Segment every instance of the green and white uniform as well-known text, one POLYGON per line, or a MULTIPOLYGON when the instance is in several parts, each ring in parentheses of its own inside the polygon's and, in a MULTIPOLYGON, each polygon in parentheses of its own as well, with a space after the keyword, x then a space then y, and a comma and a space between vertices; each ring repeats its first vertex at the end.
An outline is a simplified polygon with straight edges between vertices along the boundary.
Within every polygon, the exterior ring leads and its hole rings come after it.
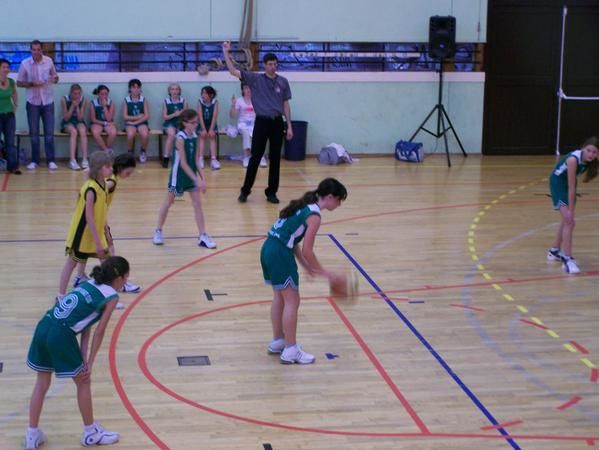
MULTIPOLYGON (((206 128, 205 131, 208 131, 210 128, 214 114, 215 106, 218 100, 214 99, 208 104, 205 104, 200 97, 198 103, 201 108, 203 121, 206 128)), ((217 132, 218 126, 216 122, 213 131, 217 132)), ((201 124, 199 124, 197 130, 197 131, 201 131, 201 124)))
POLYGON ((587 166, 582 159, 582 150, 575 150, 566 155, 557 163, 552 172, 550 178, 550 188, 553 206, 554 210, 559 210, 563 206, 568 206, 569 199, 568 190, 568 179, 567 160, 572 157, 576 159, 577 166, 576 169, 576 177, 586 171, 587 166))
MULTIPOLYGON (((108 121, 107 120, 106 117, 104 113, 104 108, 100 103, 98 99, 99 98, 97 98, 92 101, 92 105, 94 109, 95 115, 97 120, 104 122, 108 121)), ((112 100, 109 98, 107 101, 107 105, 105 105, 109 108, 112 103, 112 100)))
MULTIPOLYGON (((74 126, 76 128, 78 124, 86 122, 80 121, 77 116, 78 116, 78 110, 84 103, 84 98, 82 97, 80 101, 79 106, 73 112, 70 119, 66 122, 63 117, 61 124, 61 131, 64 132, 65 126, 69 124, 74 126)), ((73 103, 69 95, 65 95, 64 98, 66 105, 68 111, 71 107, 72 103, 73 103)))
POLYGON ((92 280, 80 285, 62 298, 55 306, 50 309, 38 323, 29 350, 27 362, 28 366, 37 372, 55 372, 57 377, 75 377, 82 371, 84 366, 80 348, 76 336, 90 327, 99 320, 107 303, 118 298, 118 294, 111 286, 103 284, 97 286, 92 280))
MULTIPOLYGON (((180 111, 184 109, 185 100, 181 96, 178 101, 174 103, 170 96, 165 99, 166 111, 167 115, 170 115, 177 111, 180 111)), ((169 127, 178 128, 179 117, 174 117, 174 118, 163 121, 163 128, 165 129, 169 127)))
MULTIPOLYGON (((173 192, 178 197, 182 196, 187 191, 194 191, 198 189, 195 183, 182 168, 179 152, 175 150, 173 156, 173 163, 170 172, 168 182, 168 188, 169 192, 173 192)), ((184 131, 180 130, 176 136, 176 142, 182 138, 186 162, 194 173, 198 172, 196 161, 197 137, 196 133, 190 136, 184 131)))
MULTIPOLYGON (((126 96, 125 100, 127 108, 127 114, 130 116, 136 116, 140 115, 144 113, 144 109, 145 99, 143 95, 139 95, 141 96, 136 100, 132 100, 131 96, 126 96)), ((144 125, 148 125, 147 121, 138 124, 134 124, 127 122, 124 124, 128 127, 138 127, 144 125)))
POLYGON ((265 282, 272 285, 277 290, 291 287, 298 290, 299 285, 298 270, 293 248, 304 238, 307 227, 306 222, 309 216, 316 214, 320 216, 320 207, 316 204, 310 204, 297 211, 293 216, 283 219, 278 219, 268 232, 268 237, 262 246, 260 258, 265 282))

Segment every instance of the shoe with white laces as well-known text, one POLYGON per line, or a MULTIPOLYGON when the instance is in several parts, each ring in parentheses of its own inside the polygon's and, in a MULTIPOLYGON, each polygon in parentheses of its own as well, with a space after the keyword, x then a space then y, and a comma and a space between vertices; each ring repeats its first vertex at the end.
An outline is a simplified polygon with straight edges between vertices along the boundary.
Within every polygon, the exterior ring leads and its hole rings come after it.
POLYGON ((548 250, 547 255, 547 261, 562 261, 564 260, 564 256, 560 249, 552 248, 548 250))
POLYGON ((71 159, 73 160, 70 160, 68 165, 70 169, 76 171, 81 170, 81 166, 79 165, 75 159, 71 159))
POLYGON ((57 170, 58 168, 57 164, 54 162, 49 162, 48 165, 48 169, 52 171, 57 170))
POLYGON ((278 338, 280 339, 273 339, 268 346, 267 349, 268 354, 279 354, 284 350, 285 346, 285 342, 283 338, 278 338))
POLYGON ((145 151, 141 151, 139 157, 139 159, 140 163, 145 164, 147 161, 147 156, 145 151))
POLYGON ((199 163, 199 167, 202 169, 204 169, 204 158, 202 157, 200 157, 199 163))
POLYGON ((267 167, 267 162, 265 157, 263 156, 260 161, 260 167, 267 167))
POLYGON ((85 282, 90 280, 90 278, 85 275, 81 276, 75 276, 73 282, 73 288, 75 288, 79 286, 81 284, 85 282))
POLYGON ((562 267, 567 273, 572 274, 577 274, 581 272, 574 258, 566 256, 563 262, 562 267))
POLYGON ((242 164, 243 168, 247 168, 249 164, 250 157, 248 156, 244 156, 242 160, 242 164))
POLYGON ((81 163, 81 168, 85 170, 85 169, 89 169, 89 163, 88 159, 83 159, 81 163))
POLYGON ((212 159, 211 162, 210 166, 212 170, 218 170, 222 167, 221 166, 220 162, 216 159, 212 159))
POLYGON ((82 445, 86 447, 97 445, 110 445, 115 443, 119 441, 120 436, 118 433, 109 431, 104 429, 100 423, 94 423, 94 429, 89 432, 84 432, 81 441, 82 445))
POLYGON ((280 360, 282 364, 310 364, 314 363, 315 359, 314 355, 308 353, 302 350, 299 344, 292 345, 294 346, 284 348, 280 356, 280 360))
POLYGON ((35 170, 38 166, 38 164, 32 161, 26 166, 27 170, 35 170))
POLYGON ((206 233, 202 233, 198 238, 197 246, 203 246, 207 248, 212 249, 216 248, 216 244, 210 236, 206 233))
POLYGON ((32 430, 28 430, 26 433, 24 447, 25 450, 36 450, 46 442, 46 436, 40 428, 37 428, 32 430))
POLYGON ((116 307, 115 305, 115 309, 120 310, 124 309, 125 308, 125 304, 121 302, 117 302, 116 307))
POLYGON ((156 245, 163 245, 162 231, 160 229, 156 229, 154 232, 153 237, 153 244, 156 245))
POLYGON ((127 293, 135 293, 140 291, 141 287, 129 281, 126 281, 124 285, 123 284, 122 292, 127 293))

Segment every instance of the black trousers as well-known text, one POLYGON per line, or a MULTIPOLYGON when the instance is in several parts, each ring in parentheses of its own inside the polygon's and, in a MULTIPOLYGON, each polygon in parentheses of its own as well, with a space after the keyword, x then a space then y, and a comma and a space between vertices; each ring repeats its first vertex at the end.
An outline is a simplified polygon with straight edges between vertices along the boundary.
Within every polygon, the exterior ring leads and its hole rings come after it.
POLYGON ((255 180, 261 159, 265 154, 267 140, 270 144, 269 151, 269 167, 268 186, 264 193, 267 195, 273 195, 277 193, 279 185, 280 163, 284 129, 284 122, 281 116, 272 118, 257 116, 254 124, 251 148, 251 155, 246 172, 244 183, 241 189, 242 193, 249 195, 255 180))

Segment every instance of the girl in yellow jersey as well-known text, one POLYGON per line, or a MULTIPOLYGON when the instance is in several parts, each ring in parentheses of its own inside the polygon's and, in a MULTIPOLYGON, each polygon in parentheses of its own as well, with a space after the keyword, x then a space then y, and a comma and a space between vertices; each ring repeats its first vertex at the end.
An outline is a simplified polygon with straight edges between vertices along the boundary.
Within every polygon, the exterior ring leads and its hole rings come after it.
POLYGON ((112 175, 112 161, 110 156, 103 152, 94 152, 90 159, 89 178, 81 187, 74 212, 72 217, 66 242, 66 251, 67 259, 61 272, 59 284, 59 296, 64 295, 71 275, 77 264, 85 262, 91 257, 102 259, 108 257, 108 244, 105 232, 107 221, 108 195, 105 180, 112 175))

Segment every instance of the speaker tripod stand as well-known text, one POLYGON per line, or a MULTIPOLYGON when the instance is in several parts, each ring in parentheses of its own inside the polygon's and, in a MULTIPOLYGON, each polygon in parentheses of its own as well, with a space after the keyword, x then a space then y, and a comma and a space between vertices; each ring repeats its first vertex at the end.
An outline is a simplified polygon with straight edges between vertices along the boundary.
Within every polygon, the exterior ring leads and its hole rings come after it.
POLYGON ((439 63, 439 76, 438 99, 437 103, 423 121, 416 131, 409 140, 411 143, 421 130, 424 131, 438 139, 442 136, 444 139, 445 150, 447 158, 448 167, 451 167, 451 161, 448 147, 447 136, 447 132, 451 130, 465 158, 468 156, 464 149, 455 129, 452 124, 450 119, 442 102, 443 86, 443 59, 439 63), (425 125, 435 112, 437 113, 437 124, 436 133, 425 128, 425 125), (448 126, 447 129, 445 122, 447 122, 448 126))

